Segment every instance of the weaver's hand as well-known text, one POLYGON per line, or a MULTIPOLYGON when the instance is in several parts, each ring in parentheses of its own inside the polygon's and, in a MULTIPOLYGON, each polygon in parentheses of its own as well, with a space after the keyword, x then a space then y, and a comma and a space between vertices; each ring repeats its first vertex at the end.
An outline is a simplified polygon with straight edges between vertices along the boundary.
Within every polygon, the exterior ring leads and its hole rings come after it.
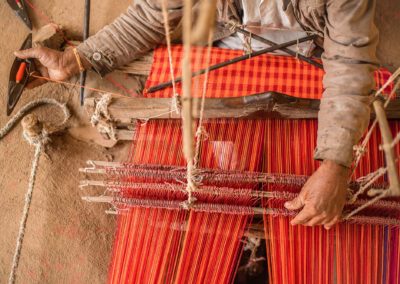
MULTIPOLYGON (((18 57, 24 59, 32 58, 35 59, 36 67, 41 74, 36 74, 54 80, 62 81, 71 77, 79 72, 79 66, 75 56, 71 48, 63 52, 61 52, 44 47, 36 47, 30 49, 17 51, 13 54, 18 57)), ((34 79, 28 83, 27 88, 33 88, 43 84, 48 81, 44 79, 31 78, 34 79)))
POLYGON ((327 229, 331 228, 336 223, 340 220, 341 214, 346 201, 347 194, 349 169, 339 165, 331 161, 324 161, 315 173, 311 176, 302 189, 299 195, 294 199, 285 203, 285 207, 290 210, 297 210, 302 209, 298 214, 291 222, 292 225, 302 224, 307 226, 322 225, 327 229))

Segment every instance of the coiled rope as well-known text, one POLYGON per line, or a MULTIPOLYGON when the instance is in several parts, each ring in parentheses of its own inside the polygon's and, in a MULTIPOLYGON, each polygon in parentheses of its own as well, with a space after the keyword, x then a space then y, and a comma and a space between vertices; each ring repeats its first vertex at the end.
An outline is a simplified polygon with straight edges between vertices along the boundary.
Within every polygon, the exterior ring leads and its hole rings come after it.
POLYGON ((25 197, 25 202, 20 222, 19 231, 18 235, 10 273, 8 283, 11 284, 15 283, 17 270, 20 258, 25 231, 35 183, 37 170, 41 154, 44 148, 50 141, 50 135, 63 129, 70 116, 70 113, 66 105, 61 103, 54 99, 46 98, 31 101, 19 110, 19 111, 4 127, 0 129, 0 140, 6 136, 22 118, 23 134, 24 139, 31 145, 35 147, 35 151, 30 174, 28 188, 25 197), (38 120, 36 116, 28 113, 41 105, 53 105, 59 107, 62 111, 64 115, 64 120, 59 124, 54 126, 43 124, 38 120))

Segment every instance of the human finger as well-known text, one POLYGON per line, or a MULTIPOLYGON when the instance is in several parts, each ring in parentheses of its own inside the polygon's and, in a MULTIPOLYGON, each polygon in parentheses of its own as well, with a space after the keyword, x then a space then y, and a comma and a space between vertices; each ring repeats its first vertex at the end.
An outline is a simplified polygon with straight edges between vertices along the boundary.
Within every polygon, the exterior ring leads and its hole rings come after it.
MULTIPOLYGON (((47 80, 33 77, 34 76, 30 76, 31 80, 28 83, 26 87, 26 88, 31 89, 35 88, 44 84, 47 83, 47 80)), ((36 60, 35 59, 35 64, 37 71, 34 72, 33 75, 40 75, 43 77, 49 77, 49 74, 47 68, 45 67, 36 60)))
POLYGON ((43 55, 44 52, 42 47, 37 47, 28 49, 16 51, 15 50, 14 55, 17 57, 22 59, 35 58, 40 59, 43 55))
POLYGON ((315 217, 315 214, 312 212, 306 207, 301 210, 291 222, 292 225, 296 225, 303 224, 307 223, 308 221, 314 217, 315 217))
POLYGON ((300 196, 300 195, 296 197, 293 200, 285 202, 284 206, 285 206, 286 209, 291 210, 296 210, 301 209, 304 205, 304 204, 300 196))
POLYGON ((320 215, 317 216, 312 218, 306 223, 303 224, 306 226, 314 226, 323 224, 326 219, 326 216, 320 215))
POLYGON ((327 230, 331 229, 334 225, 340 221, 340 216, 336 216, 329 221, 324 224, 324 228, 327 230))

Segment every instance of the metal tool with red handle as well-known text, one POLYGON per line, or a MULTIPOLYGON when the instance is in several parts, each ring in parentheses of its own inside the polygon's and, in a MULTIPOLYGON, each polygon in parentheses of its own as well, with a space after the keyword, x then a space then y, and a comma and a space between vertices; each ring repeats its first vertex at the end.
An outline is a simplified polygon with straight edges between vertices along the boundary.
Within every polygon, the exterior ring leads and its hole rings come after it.
MULTIPOLYGON (((7 111, 7 115, 11 114, 21 96, 24 89, 29 80, 30 74, 35 71, 35 67, 34 63, 32 59, 25 59, 15 58, 15 59, 10 71, 9 83, 8 92, 7 111)), ((27 49, 32 47, 32 34, 29 34, 21 47, 21 50, 27 49)))
POLYGON ((7 0, 7 1, 9 5, 22 20, 29 29, 32 30, 32 24, 27 12, 26 6, 24 1, 22 0, 7 0))

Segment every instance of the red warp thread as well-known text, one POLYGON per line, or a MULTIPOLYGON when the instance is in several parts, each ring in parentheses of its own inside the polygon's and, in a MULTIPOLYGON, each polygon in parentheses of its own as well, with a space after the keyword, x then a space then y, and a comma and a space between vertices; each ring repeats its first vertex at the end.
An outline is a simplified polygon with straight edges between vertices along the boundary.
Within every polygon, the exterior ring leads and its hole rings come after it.
MULTIPOLYGON (((276 197, 263 199, 263 204, 272 214, 264 215, 270 283, 355 283, 398 283, 400 261, 398 200, 385 201, 361 212, 352 223, 343 223, 328 231, 320 227, 290 226, 290 221, 294 212, 289 212, 283 208, 283 202, 298 192, 301 186, 295 181, 282 184, 270 183, 262 187, 276 197), (391 214, 397 214, 390 218, 386 217, 391 214)), ((191 210, 129 207, 119 217, 119 222, 110 269, 109 283, 229 283, 233 281, 242 247, 240 240, 252 218, 248 216, 191 210)), ((209 139, 202 141, 200 167, 215 169, 214 186, 212 173, 199 173, 203 185, 237 189, 244 172, 260 172, 305 177, 311 175, 318 165, 312 158, 315 142, 317 124, 315 120, 239 120, 220 119, 206 122, 204 127, 209 139), (231 181, 222 171, 234 171, 231 181)), ((108 169, 110 180, 122 182, 116 195, 131 198, 135 195, 129 184, 137 182, 160 183, 179 176, 173 183, 185 182, 184 169, 175 169, 185 165, 181 145, 181 125, 179 121, 151 121, 139 126, 127 163, 120 169, 108 169), (147 167, 143 173, 136 174, 141 167, 147 167)), ((316 98, 321 97, 322 89, 318 87, 323 74, 291 58, 266 55, 235 65, 230 69, 211 72, 207 93, 208 97, 240 96, 257 92, 247 92, 262 78, 263 85, 257 85, 258 91, 281 90, 290 86, 289 95, 316 98)), ((377 150, 380 140, 379 133, 375 132, 369 144, 367 154, 357 171, 357 176, 363 176, 383 166, 383 154, 377 150)), ((155 50, 154 66, 146 86, 154 85, 169 79, 166 49, 155 50)), ((236 51, 213 49, 213 60, 223 60, 236 56, 236 51)), ((178 196, 161 190, 152 197, 171 202, 178 196)), ((254 205, 254 198, 241 197, 236 199, 237 205, 250 207, 254 205)), ((377 86, 381 85, 391 73, 380 69, 376 74, 377 86)), ((181 48, 176 46, 173 50, 174 66, 178 66, 181 48)), ((172 96, 172 89, 168 89, 149 95, 159 97, 172 96)), ((260 190, 259 183, 247 180, 246 190, 260 190)), ((215 196, 205 195, 201 204, 215 202, 215 196)), ((394 131, 400 131, 398 122, 392 122, 394 131)), ((193 96, 200 96, 200 90, 193 90, 193 96)), ((143 198, 149 194, 146 188, 142 190, 143 198)), ((223 197, 218 202, 231 202, 223 197)), ((380 179, 378 183, 385 184, 385 179, 380 179)))

